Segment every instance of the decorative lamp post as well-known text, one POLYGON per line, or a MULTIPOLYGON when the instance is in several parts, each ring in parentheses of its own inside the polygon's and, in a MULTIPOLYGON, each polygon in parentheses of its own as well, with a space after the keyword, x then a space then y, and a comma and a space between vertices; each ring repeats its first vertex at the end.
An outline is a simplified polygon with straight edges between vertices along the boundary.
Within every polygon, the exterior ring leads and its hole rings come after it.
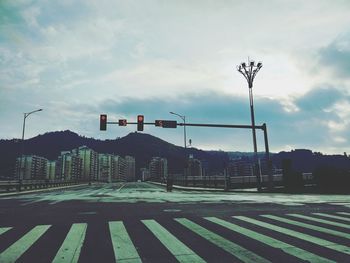
POLYGON ((253 137, 254 153, 254 165, 253 172, 257 178, 257 185, 258 191, 261 191, 261 180, 259 172, 259 168, 257 152, 256 132, 255 125, 254 109, 253 100, 253 91, 252 93, 253 83, 254 79, 257 73, 262 67, 262 63, 258 62, 256 65, 254 61, 252 61, 248 60, 247 64, 244 62, 237 66, 237 70, 244 76, 247 81, 248 85, 249 93, 250 109, 251 113, 252 133, 253 137))

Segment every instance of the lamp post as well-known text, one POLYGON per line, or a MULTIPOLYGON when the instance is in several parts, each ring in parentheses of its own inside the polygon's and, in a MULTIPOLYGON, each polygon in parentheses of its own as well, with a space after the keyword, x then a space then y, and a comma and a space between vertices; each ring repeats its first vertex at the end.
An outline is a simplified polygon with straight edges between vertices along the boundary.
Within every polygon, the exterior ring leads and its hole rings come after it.
MULTIPOLYGON (((20 166, 21 167, 19 173, 19 182, 18 191, 21 191, 21 182, 22 184, 21 172, 24 173, 24 167, 23 167, 22 166, 23 159, 24 155, 24 142, 25 128, 26 118, 30 115, 36 112, 42 111, 44 109, 37 109, 39 110, 35 110, 28 113, 24 113, 23 125, 22 134, 22 147, 21 152, 22 150, 20 166)), ((24 163, 23 165, 24 166, 24 163)))
MULTIPOLYGON (((175 115, 179 117, 183 120, 184 126, 183 124, 184 128, 184 140, 185 156, 185 163, 187 160, 187 152, 186 135, 186 117, 185 115, 181 115, 173 112, 168 112, 171 114, 175 115)), ((186 179, 188 178, 186 177, 187 173, 186 172, 187 164, 185 164, 185 172, 184 170, 185 179, 186 179)), ((185 185, 186 184, 187 186, 187 180, 186 181, 185 185)))
POLYGON ((257 154, 257 145, 256 138, 255 119, 254 115, 253 96, 253 91, 252 93, 253 83, 254 79, 257 73, 262 67, 262 63, 258 62, 256 65, 254 61, 252 61, 248 60, 248 65, 244 62, 237 66, 237 70, 244 76, 247 81, 248 85, 249 93, 250 109, 251 113, 252 131, 253 138, 254 152, 254 167, 253 171, 257 178, 257 185, 258 191, 261 191, 261 179, 259 173, 259 169, 257 159, 258 159, 257 154))

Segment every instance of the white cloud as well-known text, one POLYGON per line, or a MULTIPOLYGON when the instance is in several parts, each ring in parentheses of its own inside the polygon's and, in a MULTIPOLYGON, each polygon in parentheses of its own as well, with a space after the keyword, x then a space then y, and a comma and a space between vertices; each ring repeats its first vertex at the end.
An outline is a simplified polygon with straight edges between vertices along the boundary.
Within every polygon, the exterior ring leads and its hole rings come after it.
MULTIPOLYGON (((62 117, 50 123, 50 127, 72 127, 80 131, 85 124, 73 125, 67 119, 67 115, 77 121, 82 114, 94 119, 93 105, 109 98, 123 101, 129 98, 154 98, 176 104, 180 97, 189 104, 193 103, 188 95, 210 93, 247 98, 248 90, 244 79, 234 68, 249 56, 253 59, 262 60, 264 66, 257 76, 254 85, 254 95, 257 101, 263 98, 279 100, 290 118, 291 126, 300 124, 295 116, 307 113, 296 104, 296 100, 324 82, 345 90, 350 88, 350 78, 334 78, 330 69, 317 64, 316 57, 322 48, 331 47, 333 43, 344 52, 349 50, 347 36, 350 6, 348 1, 315 0, 311 1, 252 1, 248 2, 226 1, 120 1, 84 1, 26 1, 10 3, 9 8, 22 19, 6 20, 0 29, 0 82, 1 104, 13 111, 36 105, 46 105, 47 111, 60 112, 62 117), (86 104, 93 108, 86 109, 86 104)), ((318 116, 309 114, 306 124, 325 127, 324 135, 334 136, 333 142, 346 144, 348 137, 345 133, 349 128, 350 104, 347 98, 326 109, 327 116, 321 124, 318 116)), ((320 148, 333 149, 328 143, 323 142, 320 148)), ((0 121, 6 117, 0 112, 0 121)), ((207 142, 209 148, 216 142, 207 142)), ((7 136, 7 129, 0 136, 7 136)))

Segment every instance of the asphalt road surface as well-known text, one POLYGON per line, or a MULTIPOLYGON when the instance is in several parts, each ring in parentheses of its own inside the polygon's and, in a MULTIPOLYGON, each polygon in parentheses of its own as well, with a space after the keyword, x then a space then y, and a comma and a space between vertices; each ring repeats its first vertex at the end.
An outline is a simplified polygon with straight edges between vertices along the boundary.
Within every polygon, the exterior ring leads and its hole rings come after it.
POLYGON ((274 262, 350 262, 350 197, 345 195, 300 195, 245 193, 217 193, 198 191, 180 191, 166 192, 163 187, 146 183, 128 183, 126 184, 102 184, 42 192, 9 196, 0 196, 0 262, 95 262, 99 263, 120 262, 274 262))

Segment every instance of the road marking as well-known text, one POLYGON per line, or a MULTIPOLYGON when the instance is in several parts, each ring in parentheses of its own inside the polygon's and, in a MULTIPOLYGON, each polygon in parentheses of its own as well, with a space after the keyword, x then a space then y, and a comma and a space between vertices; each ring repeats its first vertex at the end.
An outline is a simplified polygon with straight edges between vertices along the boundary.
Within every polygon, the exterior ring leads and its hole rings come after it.
POLYGON ((136 263, 142 262, 136 249, 132 242, 122 221, 110 221, 109 224, 110 233, 114 252, 115 257, 117 262, 121 262, 136 263))
POLYGON ((343 253, 350 254, 350 247, 349 247, 342 245, 326 240, 306 234, 305 234, 292 230, 281 227, 257 220, 243 216, 234 216, 234 218, 254 224, 268 229, 288 235, 297 238, 316 244, 320 246, 326 247, 343 253))
POLYGON ((346 212, 337 212, 337 214, 347 215, 350 216, 350 213, 346 212))
POLYGON ((69 263, 78 262, 79 257, 81 249, 84 241, 86 232, 87 224, 85 223, 77 223, 72 225, 66 237, 52 262, 54 263, 58 263, 71 262, 69 263))
POLYGON ((37 241, 50 227, 50 225, 39 225, 37 226, 36 226, 4 251, 0 254, 0 262, 14 262, 37 241))
POLYGON ((120 192, 120 190, 127 184, 123 184, 123 185, 115 191, 120 192))
POLYGON ((13 227, 4 227, 0 228, 0 235, 6 232, 12 228, 13 227))
POLYGON ((293 225, 314 230, 336 236, 345 238, 350 239, 350 234, 334 230, 305 223, 284 218, 278 216, 270 215, 260 215, 263 217, 271 219, 293 225))
POLYGON ((313 221, 317 222, 334 226, 350 229, 350 225, 336 222, 331 221, 317 218, 313 217, 307 216, 296 214, 287 214, 290 216, 296 217, 313 221))
POLYGON ((171 253, 173 255, 174 255, 179 262, 206 262, 188 247, 174 236, 162 226, 154 220, 150 219, 151 220, 141 220, 146 226, 160 241, 171 253))
POLYGON ((264 262, 266 263, 271 261, 265 259, 233 242, 222 237, 215 233, 210 231, 199 225, 185 218, 175 218, 175 220, 192 231, 219 247, 223 249, 237 258, 244 262, 253 262, 251 263, 260 262, 264 262))
POLYGON ((343 217, 339 216, 333 215, 322 213, 314 213, 312 214, 317 215, 330 218, 335 219, 343 220, 344 221, 349 221, 350 223, 350 218, 343 217))
POLYGON ((279 249, 288 254, 303 260, 316 263, 321 262, 334 262, 324 258, 307 251, 299 248, 292 245, 273 238, 257 232, 248 229, 227 221, 214 217, 205 217, 205 219, 220 225, 238 233, 244 235, 248 237, 256 240, 274 248, 279 249))

